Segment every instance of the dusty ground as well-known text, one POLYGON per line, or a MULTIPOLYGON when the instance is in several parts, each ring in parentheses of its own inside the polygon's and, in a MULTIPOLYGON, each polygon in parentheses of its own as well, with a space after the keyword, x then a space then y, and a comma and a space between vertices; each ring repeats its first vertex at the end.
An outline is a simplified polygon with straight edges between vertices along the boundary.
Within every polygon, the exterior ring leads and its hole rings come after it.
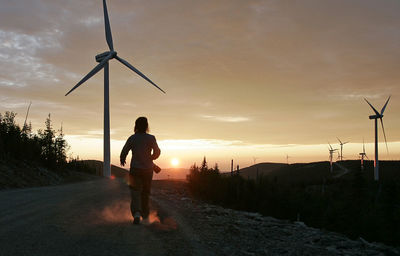
POLYGON ((377 244, 371 244, 361 240, 353 241, 334 233, 325 232, 305 226, 301 223, 292 223, 258 215, 253 213, 240 212, 206 204, 192 199, 188 194, 183 182, 169 182, 157 181, 153 183, 152 200, 153 211, 149 223, 133 226, 129 208, 129 191, 123 181, 101 179, 87 182, 48 187, 9 190, 0 192, 0 255, 400 255, 397 249, 377 244))

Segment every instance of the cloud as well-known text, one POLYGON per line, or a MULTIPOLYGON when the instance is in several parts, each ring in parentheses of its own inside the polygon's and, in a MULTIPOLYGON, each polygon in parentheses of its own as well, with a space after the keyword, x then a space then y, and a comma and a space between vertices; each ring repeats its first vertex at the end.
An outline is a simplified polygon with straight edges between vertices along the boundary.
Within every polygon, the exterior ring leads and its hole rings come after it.
POLYGON ((91 16, 80 20, 81 23, 88 27, 91 27, 99 25, 103 23, 103 17, 101 16, 91 16))
POLYGON ((56 67, 51 64, 43 62, 39 54, 42 51, 60 49, 60 45, 57 39, 62 33, 54 29, 54 31, 41 33, 37 35, 32 35, 11 31, 0 30, 0 68, 2 71, 0 78, 0 86, 13 87, 24 87, 34 81, 44 83, 53 82, 59 82, 59 80, 56 76, 56 67))
POLYGON ((205 115, 200 116, 205 119, 214 120, 214 121, 223 122, 237 123, 240 122, 246 122, 250 120, 251 119, 247 117, 237 116, 219 116, 205 115))

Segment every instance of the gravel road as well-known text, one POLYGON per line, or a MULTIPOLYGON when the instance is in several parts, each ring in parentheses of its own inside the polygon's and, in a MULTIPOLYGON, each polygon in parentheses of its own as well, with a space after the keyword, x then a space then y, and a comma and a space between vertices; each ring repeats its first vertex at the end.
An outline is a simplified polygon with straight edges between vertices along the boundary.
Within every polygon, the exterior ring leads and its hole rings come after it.
POLYGON ((335 233, 322 231, 307 227, 300 223, 292 223, 252 213, 241 212, 206 204, 190 198, 182 182, 170 182, 154 181, 151 204, 153 210, 148 223, 133 226, 129 208, 130 195, 126 184, 120 180, 97 179, 92 181, 58 186, 10 190, 0 192, 0 255, 154 255, 398 255, 398 249, 378 244, 372 244, 362 240, 353 241, 335 233))

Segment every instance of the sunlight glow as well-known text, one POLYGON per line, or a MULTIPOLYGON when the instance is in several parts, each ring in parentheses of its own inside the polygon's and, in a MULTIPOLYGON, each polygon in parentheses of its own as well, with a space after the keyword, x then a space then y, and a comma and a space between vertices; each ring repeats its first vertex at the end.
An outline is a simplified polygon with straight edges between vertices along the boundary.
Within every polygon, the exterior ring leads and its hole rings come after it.
POLYGON ((175 158, 172 158, 171 161, 172 166, 177 167, 179 164, 179 159, 175 158))

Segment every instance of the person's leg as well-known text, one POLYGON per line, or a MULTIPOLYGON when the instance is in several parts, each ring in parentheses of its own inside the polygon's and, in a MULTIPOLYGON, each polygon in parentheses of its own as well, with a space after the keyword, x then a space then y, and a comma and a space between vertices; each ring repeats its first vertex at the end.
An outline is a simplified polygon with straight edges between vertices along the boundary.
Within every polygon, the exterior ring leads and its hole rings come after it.
POLYGON ((148 217, 150 212, 149 205, 149 199, 151 188, 151 183, 153 175, 153 170, 149 170, 144 173, 143 180, 143 187, 141 195, 141 202, 142 216, 143 218, 147 218, 148 217))
POLYGON ((140 173, 136 173, 134 172, 133 174, 129 174, 130 183, 131 201, 131 211, 133 218, 136 212, 142 212, 142 202, 141 193, 143 189, 143 185, 142 176, 140 173))

